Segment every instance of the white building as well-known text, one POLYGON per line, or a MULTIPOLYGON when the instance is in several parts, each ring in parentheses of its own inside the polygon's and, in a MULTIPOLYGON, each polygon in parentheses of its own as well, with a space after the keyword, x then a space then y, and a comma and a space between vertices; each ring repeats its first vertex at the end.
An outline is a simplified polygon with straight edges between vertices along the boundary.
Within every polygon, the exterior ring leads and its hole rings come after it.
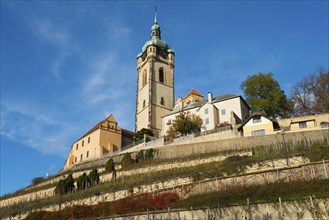
POLYGON ((203 121, 203 125, 201 131, 210 130, 220 127, 225 124, 229 124, 233 125, 242 124, 249 116, 250 112, 250 108, 243 98, 239 95, 226 94, 221 96, 213 97, 212 93, 208 93, 208 99, 204 100, 203 96, 199 92, 194 89, 192 89, 187 95, 184 99, 180 98, 177 99, 176 104, 173 110, 168 114, 162 117, 162 135, 166 135, 167 131, 172 123, 176 117, 181 111, 190 113, 200 117, 203 121))

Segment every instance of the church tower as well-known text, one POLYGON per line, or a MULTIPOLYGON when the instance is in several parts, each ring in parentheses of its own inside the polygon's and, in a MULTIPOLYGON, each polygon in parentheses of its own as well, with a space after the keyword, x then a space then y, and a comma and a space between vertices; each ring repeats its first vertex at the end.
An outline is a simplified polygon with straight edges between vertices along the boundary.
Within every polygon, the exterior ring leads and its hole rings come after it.
POLYGON ((142 51, 137 57, 137 68, 138 76, 136 98, 136 104, 135 127, 136 132, 144 128, 152 130, 155 136, 159 136, 162 128, 162 119, 161 117, 169 113, 174 108, 174 51, 170 49, 166 42, 161 39, 161 32, 157 20, 156 15, 151 30, 151 39, 146 42, 142 49, 142 51))

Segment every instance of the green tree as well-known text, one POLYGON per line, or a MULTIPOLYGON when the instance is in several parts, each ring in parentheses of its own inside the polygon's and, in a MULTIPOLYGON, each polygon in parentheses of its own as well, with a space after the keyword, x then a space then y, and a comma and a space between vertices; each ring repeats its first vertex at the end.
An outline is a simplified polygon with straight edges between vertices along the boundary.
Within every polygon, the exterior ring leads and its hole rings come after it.
POLYGON ((201 130, 200 129, 203 123, 203 121, 200 117, 193 114, 191 115, 187 112, 181 112, 176 116, 174 121, 167 131, 166 139, 171 140, 179 136, 181 136, 189 134, 193 132, 197 132, 201 130))
POLYGON ((154 149, 152 148, 150 148, 145 151, 145 155, 144 156, 145 160, 149 160, 153 158, 154 156, 154 149))
POLYGON ((32 179, 32 184, 35 185, 40 183, 44 181, 46 179, 42 177, 36 177, 32 179))
MULTIPOLYGON (((144 135, 153 137, 154 136, 153 132, 149 129, 145 128, 142 128, 142 129, 136 132, 133 138, 134 141, 142 140, 144 137, 144 135)), ((148 137, 147 141, 149 139, 148 137)))
POLYGON ((85 174, 87 173, 83 173, 82 175, 78 177, 77 182, 77 186, 78 190, 83 190, 88 188, 90 181, 89 177, 85 174))
POLYGON ((114 162, 112 158, 110 158, 106 163, 105 165, 105 169, 106 171, 111 173, 111 172, 115 171, 115 166, 114 162))
POLYGON ((121 163, 122 167, 127 167, 131 166, 134 162, 134 161, 131 156, 130 153, 126 153, 122 156, 121 163))
POLYGON ((93 187, 98 185, 100 180, 98 171, 95 167, 89 174, 88 176, 90 183, 90 187, 93 187))
POLYGON ((65 193, 69 193, 68 192, 72 193, 74 188, 74 180, 72 174, 69 174, 67 178, 65 180, 65 193))
POLYGON ((290 115, 291 109, 290 104, 283 90, 281 90, 280 86, 277 80, 274 79, 272 73, 265 73, 259 72, 259 73, 248 77, 245 81, 243 81, 241 85, 241 89, 244 93, 247 102, 250 106, 253 112, 257 111, 261 112, 267 116, 273 118, 282 117, 286 117, 290 115))
POLYGON ((144 155, 144 151, 142 150, 141 150, 137 153, 136 158, 136 162, 139 163, 144 161, 145 159, 144 155))

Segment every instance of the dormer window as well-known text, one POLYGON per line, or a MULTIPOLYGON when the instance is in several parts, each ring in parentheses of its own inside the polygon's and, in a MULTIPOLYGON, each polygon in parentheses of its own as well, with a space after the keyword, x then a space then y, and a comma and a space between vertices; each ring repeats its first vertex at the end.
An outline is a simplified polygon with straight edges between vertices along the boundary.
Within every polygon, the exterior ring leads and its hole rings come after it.
POLYGON ((256 123, 261 123, 261 116, 256 116, 254 118, 253 116, 253 121, 254 125, 256 123))

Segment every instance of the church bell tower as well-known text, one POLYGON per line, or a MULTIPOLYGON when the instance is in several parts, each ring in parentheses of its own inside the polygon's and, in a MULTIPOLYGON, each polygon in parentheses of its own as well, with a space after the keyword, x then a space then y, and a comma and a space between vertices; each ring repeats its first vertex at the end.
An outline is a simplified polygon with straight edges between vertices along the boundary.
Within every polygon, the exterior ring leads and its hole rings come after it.
POLYGON ((151 30, 151 39, 146 42, 142 49, 142 51, 137 57, 137 68, 138 78, 137 82, 136 103, 135 128, 136 132, 144 128, 152 130, 154 135, 158 137, 161 133, 162 125, 162 117, 172 111, 174 104, 174 52, 161 37, 161 32, 157 20, 156 15, 151 30))

